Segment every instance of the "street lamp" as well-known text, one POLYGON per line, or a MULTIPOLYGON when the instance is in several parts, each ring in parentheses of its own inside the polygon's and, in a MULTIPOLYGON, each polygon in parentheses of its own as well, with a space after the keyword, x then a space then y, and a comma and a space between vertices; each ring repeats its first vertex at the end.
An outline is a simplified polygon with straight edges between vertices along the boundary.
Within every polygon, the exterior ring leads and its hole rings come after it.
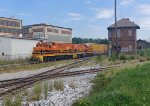
POLYGON ((115 10, 114 8, 115 14, 115 31, 116 43, 116 57, 118 58, 119 51, 118 50, 118 42, 117 29, 117 1, 115 0, 115 5, 114 3, 115 7, 115 10))

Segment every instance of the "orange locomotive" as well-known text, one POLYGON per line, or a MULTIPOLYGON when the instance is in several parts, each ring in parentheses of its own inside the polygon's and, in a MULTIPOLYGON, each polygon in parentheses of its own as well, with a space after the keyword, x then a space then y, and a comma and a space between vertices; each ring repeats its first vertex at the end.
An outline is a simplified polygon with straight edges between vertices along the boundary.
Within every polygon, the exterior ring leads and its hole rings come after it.
POLYGON ((45 62, 53 60, 69 59, 74 58, 81 58, 85 57, 90 56, 92 55, 91 50, 92 50, 91 47, 85 44, 80 44, 64 43, 56 43, 52 42, 54 43, 44 42, 39 42, 35 45, 37 46, 33 48, 32 59, 31 57, 32 61, 45 62))

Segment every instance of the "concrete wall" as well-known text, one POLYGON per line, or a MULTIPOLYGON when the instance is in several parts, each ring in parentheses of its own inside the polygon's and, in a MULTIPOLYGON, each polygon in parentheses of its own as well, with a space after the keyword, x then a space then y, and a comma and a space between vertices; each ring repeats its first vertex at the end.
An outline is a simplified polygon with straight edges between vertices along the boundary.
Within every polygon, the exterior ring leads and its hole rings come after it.
POLYGON ((16 59, 29 57, 31 56, 33 47, 35 46, 37 42, 40 42, 36 40, 23 39, 11 38, 0 37, 1 42, 0 43, 0 59, 11 60, 16 59), (2 55, 2 52, 4 52, 4 55, 2 55))
POLYGON ((11 39, 6 38, 4 37, 0 37, 0 55, 1 57, 3 52, 4 55, 11 55, 12 53, 11 39))

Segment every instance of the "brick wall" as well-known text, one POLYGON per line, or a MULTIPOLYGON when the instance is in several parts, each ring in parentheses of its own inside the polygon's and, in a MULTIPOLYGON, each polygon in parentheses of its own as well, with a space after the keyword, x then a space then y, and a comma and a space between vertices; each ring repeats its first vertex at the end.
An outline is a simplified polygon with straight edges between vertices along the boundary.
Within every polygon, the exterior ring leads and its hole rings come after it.
MULTIPOLYGON (((119 45, 121 49, 120 48, 120 52, 123 52, 128 54, 132 53, 136 53, 136 29, 134 28, 120 28, 122 29, 118 29, 117 33, 118 35, 118 39, 117 37, 118 41, 118 45, 119 45)), ((116 40, 115 31, 114 29, 110 29, 108 30, 109 38, 111 41, 113 49, 115 49, 116 44, 116 40)))

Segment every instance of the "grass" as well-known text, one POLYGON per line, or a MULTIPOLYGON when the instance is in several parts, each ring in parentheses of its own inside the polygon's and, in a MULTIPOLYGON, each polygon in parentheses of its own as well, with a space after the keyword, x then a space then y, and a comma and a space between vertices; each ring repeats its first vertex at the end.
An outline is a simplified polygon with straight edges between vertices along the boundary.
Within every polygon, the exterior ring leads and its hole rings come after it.
POLYGON ((150 63, 147 63, 143 65, 136 65, 136 67, 132 67, 118 70, 111 69, 110 71, 107 71, 102 74, 98 74, 92 82, 94 83, 91 94, 89 96, 74 103, 73 106, 149 106, 150 104, 150 69, 150 63))
POLYGON ((4 65, 13 64, 21 64, 26 63, 30 60, 28 58, 24 59, 20 59, 22 58, 19 59, 6 61, 7 60, 0 60, 0 65, 4 65))
POLYGON ((56 66, 61 64, 64 65, 62 64, 66 64, 76 61, 74 60, 65 60, 61 61, 58 61, 45 63, 35 64, 28 65, 14 66, 0 68, 0 74, 3 73, 7 73, 16 72, 24 70, 32 70, 30 71, 34 70, 47 67, 51 66, 55 66, 56 64, 56 66))
POLYGON ((4 106, 21 106, 21 104, 22 100, 20 96, 15 96, 14 100, 12 95, 8 95, 10 96, 5 96, 4 99, 4 106))
POLYGON ((57 90, 60 91, 58 90, 63 91, 64 89, 64 82, 61 80, 55 80, 54 82, 54 86, 55 90, 57 90))
POLYGON ((49 84, 49 91, 52 92, 54 87, 54 85, 53 81, 50 81, 49 84))
POLYGON ((48 90, 48 84, 47 80, 44 84, 44 90, 45 100, 47 97, 49 88, 48 90))
POLYGON ((31 96, 30 100, 39 100, 41 96, 42 90, 42 84, 40 83, 36 83, 34 86, 33 90, 33 94, 31 96))

